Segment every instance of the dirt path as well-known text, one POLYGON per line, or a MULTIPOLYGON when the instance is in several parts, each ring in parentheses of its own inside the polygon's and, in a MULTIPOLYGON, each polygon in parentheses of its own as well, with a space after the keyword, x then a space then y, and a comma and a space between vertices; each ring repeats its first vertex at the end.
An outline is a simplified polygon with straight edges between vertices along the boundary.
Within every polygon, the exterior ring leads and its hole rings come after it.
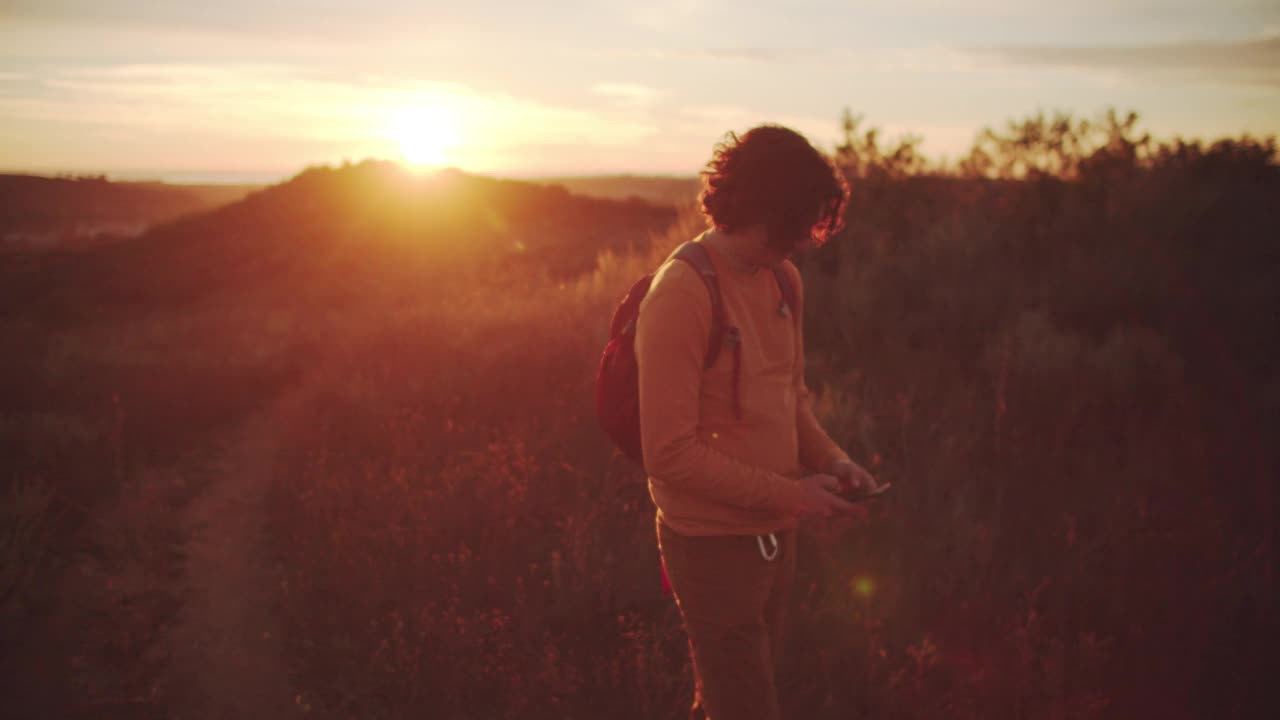
POLYGON ((273 449, 270 417, 264 416, 247 423, 230 444, 206 491, 185 509, 181 522, 189 534, 181 605, 167 639, 169 708, 175 720, 286 718, 299 714, 272 605, 274 582, 265 523, 265 497, 272 473, 273 449))

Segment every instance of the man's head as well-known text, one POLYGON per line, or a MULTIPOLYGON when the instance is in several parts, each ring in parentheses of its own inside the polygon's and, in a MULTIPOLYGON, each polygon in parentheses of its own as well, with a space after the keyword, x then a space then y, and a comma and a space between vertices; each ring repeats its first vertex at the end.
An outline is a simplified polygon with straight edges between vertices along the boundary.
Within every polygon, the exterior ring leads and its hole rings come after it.
POLYGON ((716 146, 712 158, 703 172, 703 187, 700 198, 703 212, 717 229, 729 233, 745 232, 757 226, 765 231, 768 249, 784 258, 797 250, 820 245, 842 229, 849 190, 842 173, 801 135, 787 128, 775 125, 763 125, 752 129, 740 137, 731 132, 716 146))

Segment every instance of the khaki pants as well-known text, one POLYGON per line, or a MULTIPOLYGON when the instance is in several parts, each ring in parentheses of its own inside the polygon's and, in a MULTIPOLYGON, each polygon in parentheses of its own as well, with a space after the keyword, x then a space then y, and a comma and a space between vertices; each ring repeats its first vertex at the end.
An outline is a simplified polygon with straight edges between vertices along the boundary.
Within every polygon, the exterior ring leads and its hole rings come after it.
MULTIPOLYGON (((775 681, 776 664, 787 598, 795 574, 796 535, 794 530, 775 533, 778 554, 770 561, 763 556, 759 540, 753 536, 683 537, 658 522, 659 547, 689 638, 697 685, 691 719, 706 717, 712 720, 779 720, 780 714, 775 681)), ((766 552, 774 548, 767 535, 762 539, 766 552)))

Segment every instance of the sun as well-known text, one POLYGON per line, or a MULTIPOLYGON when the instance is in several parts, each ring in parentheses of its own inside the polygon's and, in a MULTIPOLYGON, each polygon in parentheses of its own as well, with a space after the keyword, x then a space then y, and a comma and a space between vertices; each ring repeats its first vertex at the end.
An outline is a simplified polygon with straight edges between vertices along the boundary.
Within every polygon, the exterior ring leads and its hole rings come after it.
POLYGON ((418 167, 441 166, 452 160, 450 151, 459 143, 458 125, 455 117, 442 107, 424 105, 409 108, 402 111, 395 117, 391 131, 391 139, 398 145, 401 156, 407 164, 418 167))

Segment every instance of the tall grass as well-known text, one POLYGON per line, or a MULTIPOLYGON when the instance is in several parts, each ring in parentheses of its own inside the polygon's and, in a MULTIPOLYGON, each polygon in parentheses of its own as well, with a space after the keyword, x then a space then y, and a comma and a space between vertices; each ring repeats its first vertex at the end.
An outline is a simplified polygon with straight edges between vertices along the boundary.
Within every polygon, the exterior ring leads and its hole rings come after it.
MULTIPOLYGON (((435 256, 417 235, 436 224, 418 195, 376 167, 313 172, 229 211, 175 224, 144 242, 57 274, 38 262, 4 268, 24 288, 52 287, 41 302, 4 317, 3 335, 25 351, 0 358, 0 447, 8 464, 0 501, 6 688, 40 678, 54 702, 32 717, 138 699, 148 681, 149 650, 172 607, 176 512, 208 476, 190 456, 249 415, 265 413, 279 453, 268 509, 281 611, 304 710, 321 717, 680 717, 692 693, 685 640, 672 601, 661 593, 651 505, 640 472, 615 454, 593 419, 592 384, 609 317, 624 290, 702 223, 689 212, 647 249, 593 257, 581 245, 608 234, 557 192, 515 202, 521 218, 539 218, 539 201, 559 207, 557 225, 526 224, 517 250, 496 220, 478 247, 433 235, 450 259, 435 256), (69 602, 73 616, 58 635, 48 629, 69 602), (111 275, 98 296, 76 284, 111 275)), ((1025 138, 988 134, 961 176, 926 172, 910 148, 886 151, 853 134, 837 153, 854 184, 847 232, 803 261, 810 382, 825 426, 858 459, 895 486, 894 494, 846 521, 806 524, 780 685, 788 717, 1265 717, 1277 705, 1266 663, 1280 634, 1274 577, 1280 345, 1270 318, 1280 301, 1275 239, 1278 180, 1274 143, 1154 144, 1133 139, 1133 122, 1112 118, 1094 141, 1083 127, 1037 119, 1020 126, 1025 138)), ((469 228, 490 187, 447 209, 445 229, 469 228)), ((591 247, 630 247, 640 225, 630 230, 591 247)), ((145 695, 138 707, 163 716, 162 702, 145 695)), ((636 222, 666 214, 633 208, 636 222)))
MULTIPOLYGON (((819 410, 832 435, 895 487, 894 496, 847 522, 807 524, 780 684, 786 710, 795 717, 1094 717, 1251 715, 1266 707, 1265 638, 1276 638, 1273 574, 1274 493, 1266 480, 1276 458, 1259 445, 1267 400, 1235 408, 1204 388, 1214 378, 1234 393, 1252 378, 1232 344, 1256 331, 1217 310, 1245 302, 1226 278, 1197 280, 1203 312, 1180 316, 1199 226, 1216 208, 1191 201, 1201 190, 1166 172, 1109 180, 1102 203, 1091 181, 868 177, 856 184, 848 234, 805 260, 811 385, 820 390, 819 410), (1170 228, 1150 195, 1155 185, 1186 214, 1186 226, 1170 228), (1166 227, 1164 249, 1154 250, 1142 228, 1166 227), (1223 462, 1232 469, 1231 492, 1222 492, 1223 462), (1195 342, 1205 327, 1218 333, 1212 343, 1195 342)), ((604 257, 593 274, 565 283, 523 274, 426 290, 422 300, 351 315, 285 420, 287 463, 273 496, 273 524, 284 562, 285 606, 311 712, 334 717, 675 717, 692 695, 686 649, 673 604, 659 590, 651 509, 638 472, 614 455, 592 419, 591 384, 609 315, 623 291, 699 224, 688 215, 647 257, 604 257)), ((1237 194, 1236 212, 1257 215, 1270 186, 1237 194)), ((1239 229, 1234 257, 1247 257, 1261 236, 1239 229)), ((1216 257, 1238 283, 1257 268, 1216 257)))
POLYGON ((160 684, 164 635, 181 600, 182 549, 187 537, 180 510, 209 482, 211 458, 227 429, 268 401, 288 379, 301 333, 251 309, 194 312, 187 308, 155 308, 118 317, 102 312, 95 322, 66 323, 35 305, 16 308, 0 328, 15 350, 0 361, 0 385, 6 398, 0 416, 0 682, 5 717, 165 716, 160 684))
POLYGON ((289 461, 276 489, 273 515, 287 570, 285 602, 294 639, 308 664, 312 711, 379 717, 419 715, 508 716, 578 715, 594 709, 620 714, 663 715, 684 702, 689 687, 677 669, 684 663, 678 625, 660 592, 651 512, 640 472, 616 457, 597 435, 591 398, 594 368, 617 293, 660 258, 605 256, 595 274, 567 283, 527 278, 446 292, 429 307, 403 307, 308 376, 308 389, 284 422, 289 461))

